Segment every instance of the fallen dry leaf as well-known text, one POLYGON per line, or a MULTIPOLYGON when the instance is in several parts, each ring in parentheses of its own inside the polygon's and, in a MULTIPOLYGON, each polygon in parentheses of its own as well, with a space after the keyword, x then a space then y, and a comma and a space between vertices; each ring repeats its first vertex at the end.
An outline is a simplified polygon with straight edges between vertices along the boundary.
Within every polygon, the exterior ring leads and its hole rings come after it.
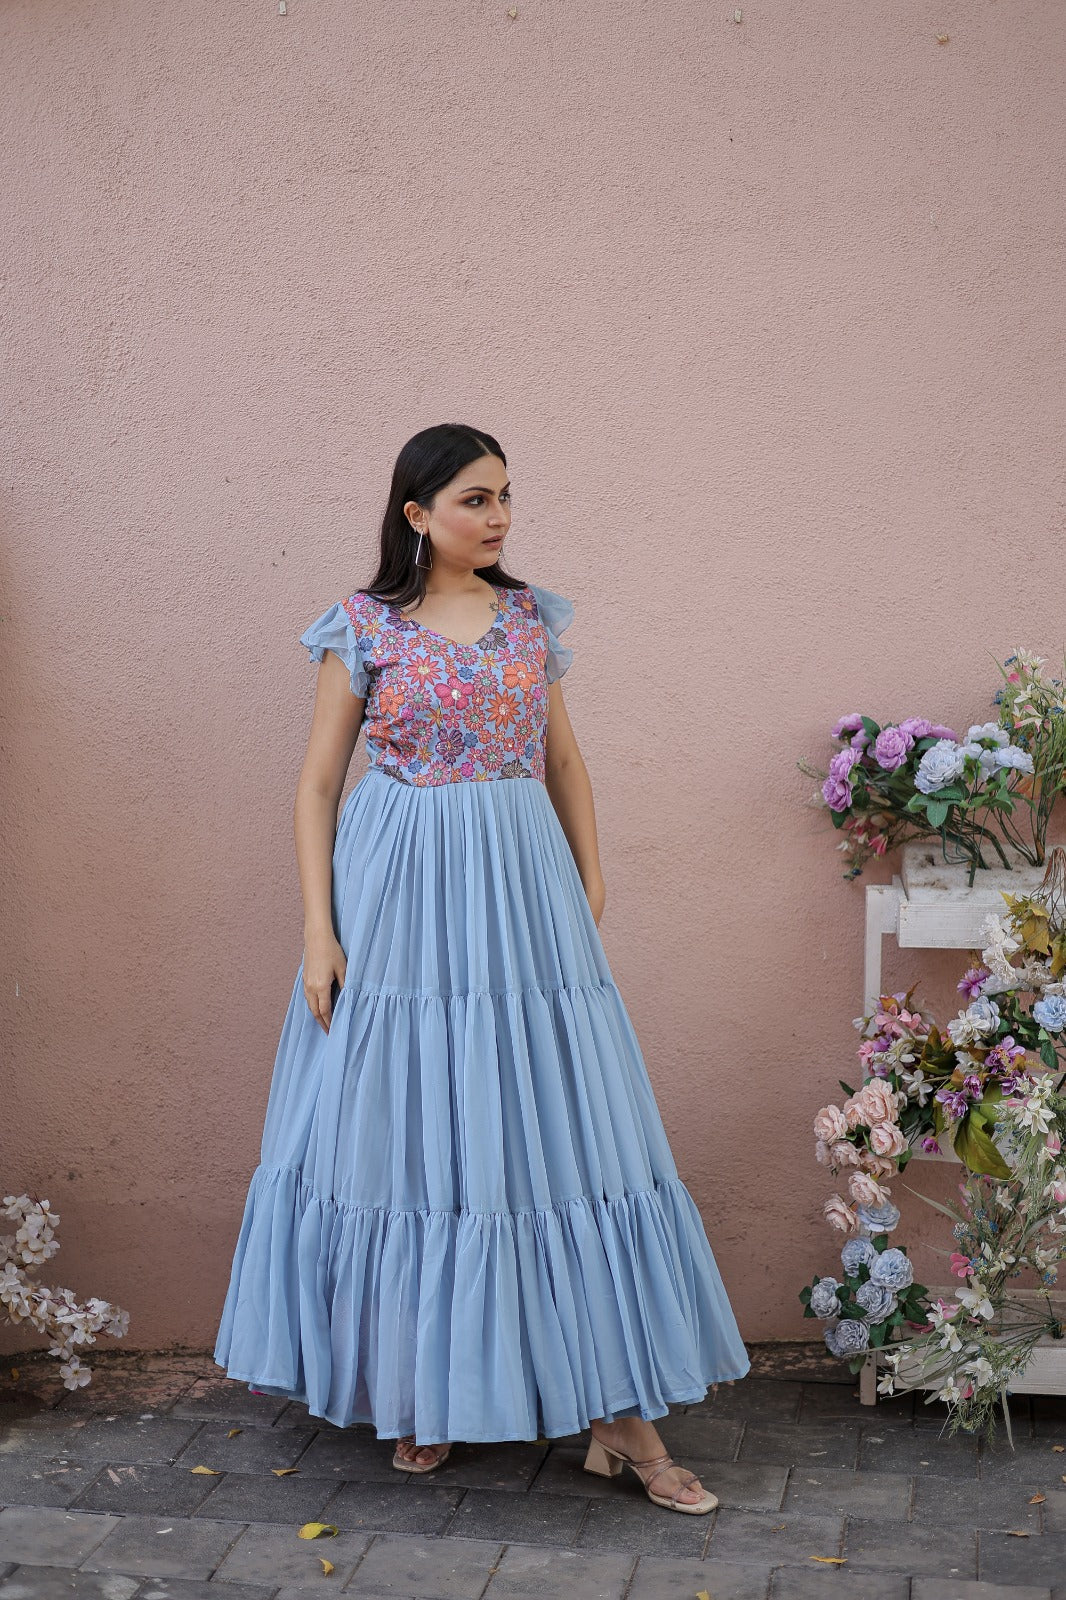
POLYGON ((17 1381, 19 1377, 19 1369, 13 1366, 10 1370, 10 1375, 13 1380, 17 1381))
POLYGON ((279 1476, 287 1475, 291 1473, 299 1472, 300 1469, 293 1467, 278 1469, 271 1469, 273 1474, 279 1476))
POLYGON ((809 1559, 825 1564, 846 1564, 846 1558, 835 1558, 820 1556, 810 1556, 809 1559))
POLYGON ((1023 1538, 1027 1538, 1031 1536, 1030 1532, 1027 1530, 1006 1530, 1008 1536, 1023 1538))
POLYGON ((204 1465, 198 1465, 189 1470, 194 1474, 211 1475, 222 1475, 218 1470, 211 1469, 204 1465))
POLYGON ((936 42, 941 45, 948 43, 951 36, 945 34, 936 35, 936 42))
POLYGON ((238 1427, 228 1431, 226 1437, 231 1438, 241 1433, 242 1429, 238 1427))
POLYGON ((327 1576, 334 1571, 334 1564, 327 1559, 322 1557, 318 1558, 319 1559, 323 1569, 323 1575, 327 1576))
POLYGON ((1045 1503, 1046 1499, 1044 1494, 1037 1492, 1029 1499, 1028 1503, 1032 1505, 1037 1505, 1045 1503))
POLYGON ((1066 1450, 1066 1446, 1062 1445, 1053 1445, 1051 1448, 1054 1453, 1062 1453, 1066 1450))
POLYGON ((308 1522, 298 1529, 298 1536, 303 1539, 312 1539, 324 1536, 332 1536, 338 1533, 338 1526, 316 1522, 308 1522))
POLYGON ((697 1592, 696 1600, 711 1600, 709 1592, 705 1590, 697 1592))

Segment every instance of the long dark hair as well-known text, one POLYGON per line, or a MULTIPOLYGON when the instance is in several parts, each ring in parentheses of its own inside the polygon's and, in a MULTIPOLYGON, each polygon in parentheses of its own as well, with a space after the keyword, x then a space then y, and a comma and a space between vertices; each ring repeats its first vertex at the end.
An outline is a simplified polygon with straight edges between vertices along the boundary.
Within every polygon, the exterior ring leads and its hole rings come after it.
MULTIPOLYGON (((460 424, 438 424, 417 432, 402 447, 395 462, 388 499, 381 526, 378 571, 361 592, 404 609, 421 602, 425 596, 426 570, 415 565, 415 554, 420 541, 402 507, 412 499, 429 512, 437 493, 467 464, 487 454, 495 455, 506 467, 506 457, 498 441, 483 430, 460 424)), ((478 574, 489 582, 507 588, 522 588, 525 581, 505 572, 498 561, 487 567, 478 567, 478 574)))

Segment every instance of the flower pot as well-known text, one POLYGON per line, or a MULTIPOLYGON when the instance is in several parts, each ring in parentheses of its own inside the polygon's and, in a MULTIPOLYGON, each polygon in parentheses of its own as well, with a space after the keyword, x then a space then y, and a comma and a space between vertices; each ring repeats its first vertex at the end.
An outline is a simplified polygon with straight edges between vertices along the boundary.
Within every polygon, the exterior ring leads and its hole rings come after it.
POLYGON ((939 840, 913 840, 902 846, 900 875, 909 901, 934 900, 947 894, 970 901, 982 899, 997 912, 1003 909, 1002 891, 1024 895, 1040 887, 1047 865, 1031 865, 1011 846, 1004 845, 1004 852, 1011 864, 1008 870, 997 860, 997 865, 977 870, 972 887, 969 883, 969 864, 945 862, 939 840))

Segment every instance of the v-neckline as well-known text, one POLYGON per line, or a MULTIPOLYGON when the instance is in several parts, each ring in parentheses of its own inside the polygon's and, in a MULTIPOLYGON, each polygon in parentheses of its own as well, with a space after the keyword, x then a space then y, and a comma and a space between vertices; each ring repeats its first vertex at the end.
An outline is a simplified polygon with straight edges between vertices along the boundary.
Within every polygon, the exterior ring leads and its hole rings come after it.
POLYGON ((507 593, 506 589, 494 590, 501 605, 495 621, 474 641, 467 643, 454 639, 422 624, 417 618, 398 613, 405 624, 413 624, 423 632, 431 635, 460 649, 471 649, 479 647, 483 642, 500 624, 501 619, 509 603, 503 598, 507 593))

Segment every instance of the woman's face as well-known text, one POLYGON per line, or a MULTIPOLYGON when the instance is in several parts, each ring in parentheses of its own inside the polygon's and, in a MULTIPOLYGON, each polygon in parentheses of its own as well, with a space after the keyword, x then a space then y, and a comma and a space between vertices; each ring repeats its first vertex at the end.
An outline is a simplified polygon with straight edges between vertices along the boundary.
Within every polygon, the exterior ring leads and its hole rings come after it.
POLYGON ((428 512, 415 501, 408 501, 403 509, 413 527, 424 530, 429 538, 435 563, 468 570, 495 562, 499 558, 510 523, 510 487, 505 465, 495 455, 487 454, 470 463, 436 494, 432 510, 428 512))

